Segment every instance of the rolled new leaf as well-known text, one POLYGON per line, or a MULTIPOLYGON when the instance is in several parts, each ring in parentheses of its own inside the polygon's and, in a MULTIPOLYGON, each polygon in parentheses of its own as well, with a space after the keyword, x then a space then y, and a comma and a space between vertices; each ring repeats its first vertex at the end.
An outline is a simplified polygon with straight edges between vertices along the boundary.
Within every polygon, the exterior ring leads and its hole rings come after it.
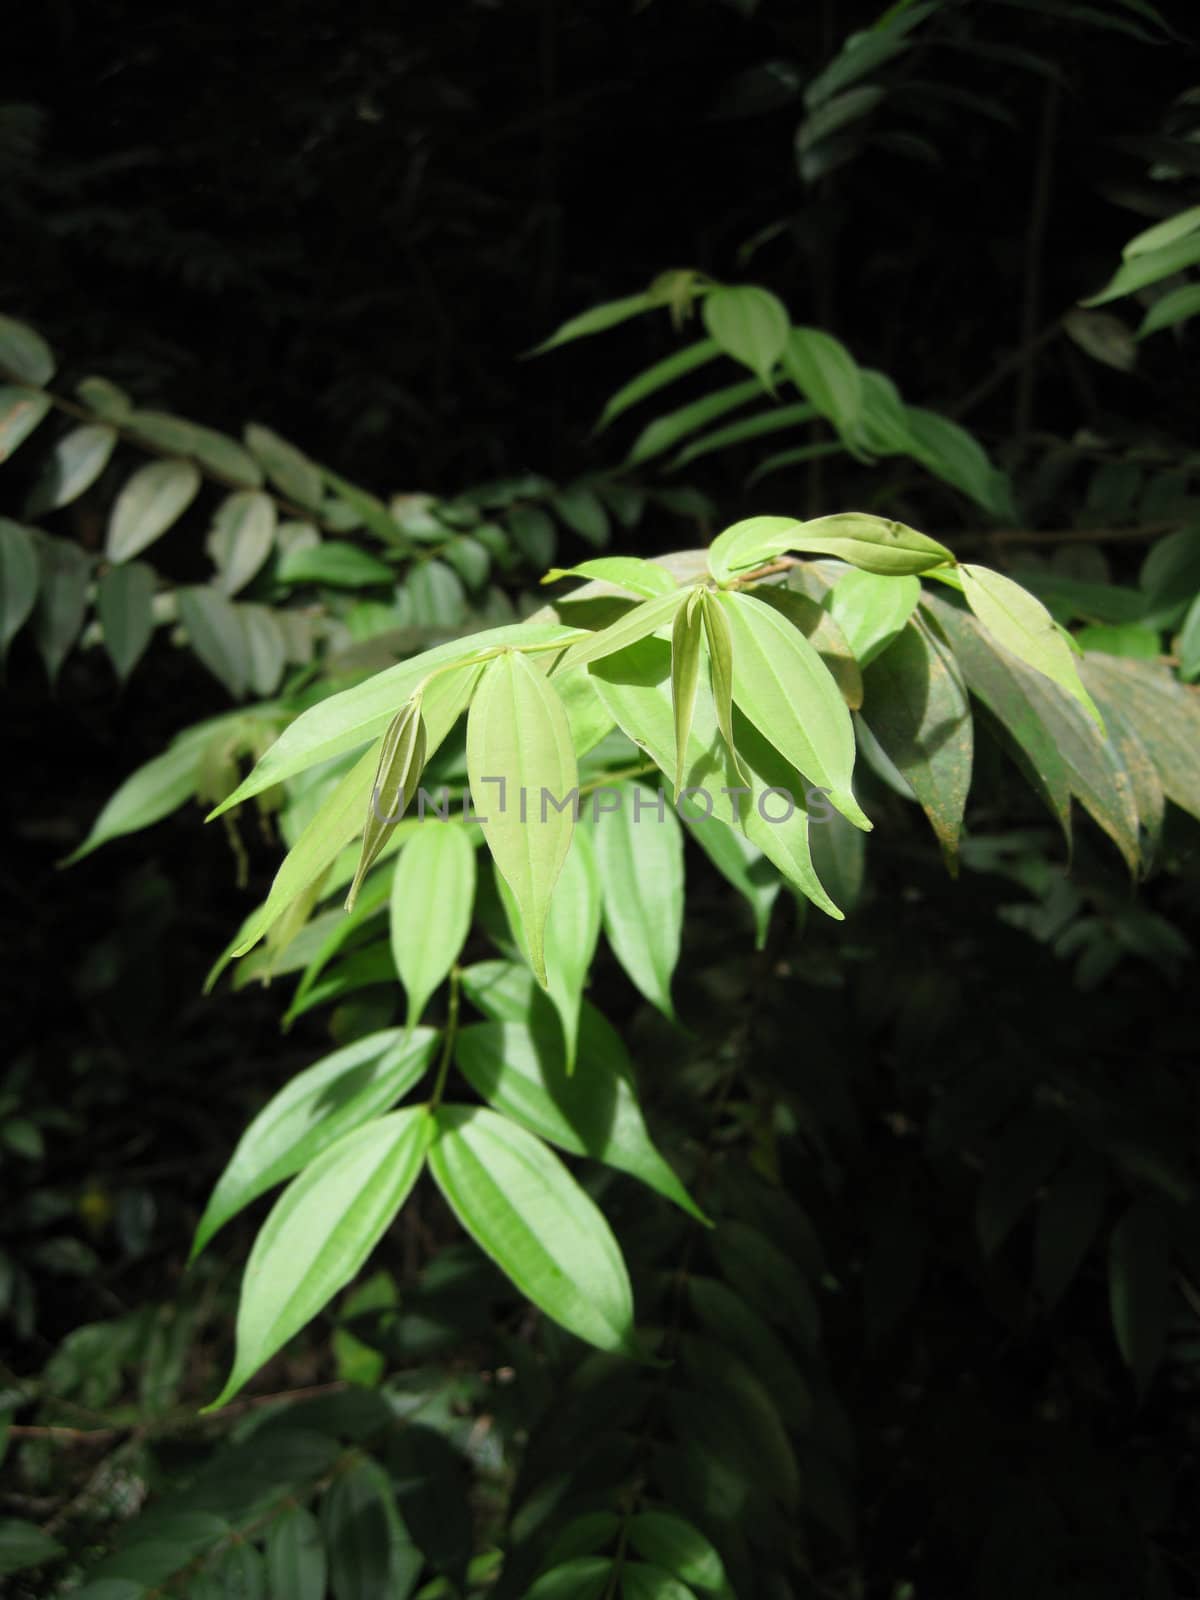
POLYGON ((701 591, 693 589, 684 604, 675 614, 672 632, 672 657, 671 686, 676 750, 674 791, 676 800, 683 785, 686 769, 686 754, 694 713, 699 676, 702 628, 699 609, 701 591))
POLYGON ((420 693, 417 693, 400 708, 386 732, 381 746, 375 778, 366 812, 360 858, 345 904, 346 911, 352 911, 363 880, 383 848, 392 830, 403 817, 415 796, 426 758, 427 740, 420 693))

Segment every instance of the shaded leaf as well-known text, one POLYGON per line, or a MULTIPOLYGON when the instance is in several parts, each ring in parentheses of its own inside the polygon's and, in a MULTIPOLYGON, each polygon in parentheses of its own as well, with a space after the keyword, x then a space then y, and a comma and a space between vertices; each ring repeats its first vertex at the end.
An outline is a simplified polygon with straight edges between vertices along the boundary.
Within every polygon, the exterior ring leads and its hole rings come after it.
POLYGON ((0 667, 2 667, 13 639, 33 611, 37 596, 39 577, 38 553, 33 539, 26 529, 9 519, 0 517, 0 667))
POLYGON ((219 574, 219 588, 227 595, 234 595, 257 574, 270 554, 276 527, 275 501, 261 491, 245 490, 229 495, 218 508, 206 546, 219 574))
POLYGON ((132 559, 165 533, 193 500, 201 485, 201 475, 189 461, 165 460, 147 464, 134 473, 119 494, 112 509, 106 540, 106 557, 115 563, 132 559))
POLYGON ((1039 1208, 1035 1233, 1034 1280, 1038 1293, 1047 1306, 1054 1306, 1076 1275, 1098 1230, 1103 1217, 1106 1197, 1105 1173, 1102 1164, 1087 1151, 1082 1151, 1054 1177, 1039 1208))
POLYGON ((476 871, 475 850, 462 824, 428 821, 419 826, 401 850, 393 880, 390 904, 391 944, 397 970, 407 993, 407 1026, 413 1029, 434 991, 449 974, 461 952, 469 932, 474 904, 476 871))
POLYGON ((604 929, 610 945, 633 983, 646 998, 672 1019, 671 979, 678 961, 682 931, 684 882, 682 831, 674 812, 652 808, 652 816, 634 815, 638 787, 627 781, 604 792, 604 804, 596 804, 595 842, 604 929))
POLYGON ((36 545, 38 568, 38 590, 32 621, 33 633, 49 677, 53 682, 82 628, 87 606, 87 592, 92 566, 91 560, 79 546, 70 541, 39 533, 36 545))
POLYGON ((33 390, 13 385, 0 385, 0 463, 7 461, 46 416, 51 406, 50 397, 33 390))
POLYGON ((78 498, 98 479, 110 459, 117 440, 116 430, 105 424, 85 424, 71 430, 59 438, 44 462, 26 503, 25 515, 33 517, 61 508, 78 498))
POLYGON ((1140 1393, 1144 1393, 1162 1357, 1165 1346, 1170 1299, 1170 1267, 1166 1220, 1161 1210, 1152 1201, 1136 1201, 1113 1230, 1110 1247, 1109 1272, 1110 1307, 1114 1332, 1123 1359, 1133 1374, 1140 1393))
POLYGON ((179 617, 194 653, 237 699, 242 697, 248 686, 250 664, 248 640, 237 608, 223 595, 209 587, 191 587, 178 590, 176 596, 179 617))
POLYGON ((154 630, 153 603, 156 581, 153 569, 141 562, 132 562, 109 569, 101 578, 97 586, 95 603, 106 649, 119 678, 124 681, 143 654, 149 643, 154 630))

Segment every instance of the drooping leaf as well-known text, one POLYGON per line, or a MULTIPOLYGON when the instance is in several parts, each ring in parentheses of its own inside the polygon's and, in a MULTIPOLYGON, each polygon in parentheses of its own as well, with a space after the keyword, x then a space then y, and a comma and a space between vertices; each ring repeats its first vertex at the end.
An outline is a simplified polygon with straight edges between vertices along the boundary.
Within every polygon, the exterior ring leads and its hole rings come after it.
POLYGON ((438 1038, 433 1030, 420 1028, 407 1035, 394 1027, 373 1033, 328 1055, 290 1080, 250 1122, 214 1189, 196 1231, 189 1259, 194 1259, 222 1226, 259 1196, 304 1169, 342 1137, 371 1120, 403 1098, 427 1070, 438 1038))
POLYGON ((131 562, 112 568, 101 577, 97 586, 95 603, 106 648, 119 678, 124 681, 143 654, 152 637, 154 624, 152 607, 156 581, 153 569, 141 562, 131 562))
POLYGON ((38 565, 38 589, 32 622, 33 634, 52 683, 82 628, 87 606, 87 589, 93 563, 84 551, 71 541, 40 533, 35 545, 38 565))
POLYGON ((606 1034, 593 1028, 584 1032, 576 1069, 569 1072, 561 1038, 543 1013, 530 1025, 520 1022, 489 1022, 462 1028, 456 1042, 456 1063, 476 1091, 497 1111, 517 1121, 533 1133, 575 1155, 585 1155, 634 1176, 696 1218, 706 1220, 650 1139, 634 1089, 623 1068, 623 1060, 606 1048, 606 1034))
POLYGON ((625 781, 604 794, 604 803, 596 807, 595 843, 605 935, 627 974, 646 999, 674 1019, 670 982, 679 958, 682 929, 684 881, 682 833, 675 812, 648 808, 653 814, 634 816, 636 785, 625 781))
POLYGON ((115 429, 106 424, 84 424, 61 436, 45 460, 26 502, 25 515, 35 517, 60 508, 77 499, 98 479, 110 459, 118 437, 115 429))
POLYGON ((826 332, 812 327, 792 327, 782 356, 784 368, 790 379, 851 448, 856 448, 860 434, 863 405, 862 371, 846 347, 826 332))
POLYGON ((0 517, 0 668, 2 668, 12 641, 32 612, 37 598, 39 575, 38 556, 34 541, 26 529, 9 519, 0 517))
POLYGON ((237 1349, 233 1370, 221 1394, 206 1410, 222 1407, 271 1356, 292 1338, 356 1275, 404 1202, 422 1168, 434 1124, 423 1106, 388 1114, 350 1132, 322 1152, 283 1192, 257 1237, 246 1269, 237 1319, 237 1349))
POLYGON ((883 576, 855 569, 839 579, 830 592, 828 606, 860 665, 864 669, 878 656, 885 652, 906 625, 920 598, 921 585, 915 576, 883 576))
POLYGON ((688 743, 693 719, 699 678, 703 629, 701 617, 701 592, 693 588, 684 604, 676 610, 672 627, 671 688, 675 735, 676 759, 674 773, 674 787, 676 800, 683 785, 688 743))
POLYGON ((109 561, 116 563, 132 559, 153 543, 172 526, 195 497, 200 487, 201 477, 195 466, 184 460, 164 460, 147 464, 134 473, 116 499, 109 522, 105 552, 109 561))
POLYGON ((1012 580, 987 568, 964 564, 957 568, 962 580, 962 591, 975 615, 996 641, 1017 658, 1054 681, 1078 702, 1102 730, 1103 724, 1097 708, 1081 682, 1074 657, 1042 603, 1012 580))
POLYGON ((904 776, 929 819, 951 870, 956 870, 958 846, 973 765, 973 724, 966 692, 950 652, 925 626, 911 620, 892 646, 865 674, 862 716, 888 757, 904 776))
POLYGON ((667 356, 624 385, 607 402, 595 430, 601 431, 626 410, 681 377, 710 361, 720 354, 720 348, 714 339, 703 339, 667 356))
POLYGON ((442 1105, 435 1114, 436 1136, 428 1154, 431 1173, 459 1222, 527 1298, 567 1330, 602 1349, 639 1356, 634 1339, 632 1293, 620 1248, 601 1212, 542 1141, 504 1117, 484 1108, 442 1105))
POLYGON ((848 710, 835 683, 816 651, 775 609, 746 593, 723 592, 719 597, 729 622, 733 643, 734 703, 786 760, 816 786, 828 791, 831 803, 856 825, 868 829, 871 825, 850 790, 854 759, 854 738, 848 710))
POLYGON ((179 589, 176 596, 179 617, 194 653, 235 698, 242 698, 248 686, 250 665, 248 641, 239 611, 232 602, 212 588, 198 586, 179 589))
POLYGON ((51 404, 50 397, 37 391, 14 385, 0 385, 0 464, 9 459, 49 412, 51 404))
POLYGON ((459 956, 469 932, 474 904, 476 869, 475 850, 463 825, 430 820, 418 827, 402 849, 393 879, 390 907, 391 944, 396 966, 408 999, 407 1027, 414 1027, 434 991, 447 976, 459 956))
POLYGON ((710 336, 724 352, 751 369, 769 388, 772 372, 782 355, 788 340, 790 323, 786 309, 774 294, 757 286, 716 287, 704 298, 702 315, 710 336))
POLYGON ((488 847, 516 901, 532 967, 542 984, 547 982, 544 938, 551 897, 571 845, 575 822, 573 798, 577 785, 577 765, 566 716, 552 684, 519 653, 508 649, 488 664, 472 699, 467 726, 467 764, 474 807, 486 807, 480 819, 488 847))
POLYGON ((218 508, 206 547, 218 570, 220 589, 227 595, 234 595, 247 584, 263 566, 271 550, 276 528, 276 507, 270 496, 260 491, 244 490, 229 495, 218 508))
POLYGON ((718 583, 725 584, 739 574, 770 562, 779 555, 794 547, 794 538, 804 526, 798 519, 764 516, 746 519, 730 526, 714 539, 708 550, 708 571, 718 583))
POLYGON ((409 810, 416 795, 427 757, 427 736, 420 695, 402 705, 385 733, 379 751, 378 764, 363 827, 362 849, 345 905, 346 910, 352 913, 364 879, 396 825, 409 810))
POLYGON ((763 384, 756 378, 723 387, 655 419, 644 427, 631 448, 627 460, 630 466, 641 464, 669 450, 689 436, 725 415, 761 397, 763 384))
POLYGON ((286 728, 242 785, 217 810, 216 815, 307 768, 354 749, 383 734, 396 712, 426 679, 430 680, 423 697, 428 708, 429 693, 440 679, 433 677, 434 670, 456 661, 480 660, 486 653, 510 644, 537 646, 579 637, 579 630, 559 625, 522 623, 481 632, 466 638, 453 640, 376 674, 364 683, 331 696, 306 710, 286 728))
POLYGON ((1170 1300, 1170 1264, 1166 1220, 1160 1208, 1150 1200, 1136 1201, 1113 1230, 1110 1247, 1109 1272, 1110 1311, 1118 1348, 1134 1376, 1139 1392, 1144 1393, 1159 1363, 1165 1346, 1170 1300))

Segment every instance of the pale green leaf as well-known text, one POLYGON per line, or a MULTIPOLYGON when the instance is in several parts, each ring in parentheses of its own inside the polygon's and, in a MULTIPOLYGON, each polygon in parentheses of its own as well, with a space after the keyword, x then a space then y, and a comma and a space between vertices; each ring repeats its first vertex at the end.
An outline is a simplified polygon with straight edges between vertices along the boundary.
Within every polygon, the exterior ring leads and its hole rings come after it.
POLYGON ((196 1231, 189 1259, 194 1259, 222 1226, 259 1196, 297 1174, 342 1137, 376 1117, 405 1096, 427 1071, 438 1037, 433 1030, 421 1028, 408 1035, 393 1027, 367 1036, 336 1051, 294 1076, 250 1122, 212 1193, 196 1231))
POLYGON ((585 636, 566 650, 555 668, 555 676, 594 662, 615 651, 622 649, 666 625, 688 598, 688 590, 676 589, 632 607, 607 627, 585 636))
POLYGON ((866 668, 875 658, 884 653, 904 628, 916 607, 921 591, 920 581, 914 576, 880 576, 869 571, 851 570, 835 584, 826 603, 862 668, 866 668))
POLYGON ((674 792, 676 800, 682 787, 699 678, 703 630, 700 605, 701 595, 699 589, 692 589, 685 603, 675 613, 672 632, 672 661, 671 688, 675 735, 676 760, 674 770, 674 792))
POLYGON ((684 890, 683 837, 675 812, 649 807, 635 817, 635 796, 641 793, 636 785, 628 782, 598 790, 594 796, 596 823, 594 832, 604 930, 609 943, 632 983, 653 1004, 674 1020, 671 980, 679 958, 683 916, 684 890))
POLYGON ((1182 271, 1200 262, 1200 233, 1192 231, 1169 242, 1127 257, 1105 287, 1095 295, 1080 302, 1084 307, 1093 307, 1130 294, 1182 271))
POLYGON ((677 586, 668 572, 653 562, 631 557, 602 557, 588 560, 568 568, 552 568, 540 579, 544 585, 567 577, 578 577, 596 580, 621 588, 645 598, 650 598, 674 592, 677 586))
POLYGON ((750 368, 769 387, 772 373, 788 342, 790 323, 786 309, 775 295, 758 286, 715 287, 704 299, 702 313, 709 334, 726 354, 750 368))
POLYGON ((608 401, 598 422, 596 431, 603 429, 625 411, 662 388, 710 361, 721 353, 715 339, 704 339, 675 352, 656 363, 623 386, 608 401))
POLYGON ((41 335, 25 324, 9 317, 0 315, 0 370, 18 382, 40 388, 47 384, 54 375, 55 363, 49 347, 41 335))
POLYGON ((7 461, 50 411, 50 397, 35 390, 13 385, 0 385, 0 463, 7 461))
POLYGON ((246 490, 229 495, 217 510, 212 529, 206 542, 208 552, 218 570, 218 584, 224 594, 233 595, 247 584, 262 567, 270 553, 276 529, 276 507, 270 496, 260 491, 246 490))
POLYGON ((245 443, 252 456, 259 461, 272 481, 288 498, 308 510, 320 508, 322 498, 322 476, 319 468, 294 446, 265 427, 250 422, 242 431, 245 443))
POLYGON ((204 1410, 214 1410, 226 1404, 261 1366, 319 1313, 332 1297, 355 1277, 405 1201, 422 1167, 434 1125, 425 1106, 387 1114, 343 1136, 313 1161, 284 1191, 258 1234, 246 1268, 236 1323, 236 1355, 231 1375, 220 1395, 204 1410))
POLYGON ((475 851, 464 825, 430 820, 419 826, 401 850, 392 885, 390 905, 391 944, 396 966, 407 995, 407 1026, 415 1027, 431 995, 449 974, 461 952, 469 932, 474 902, 476 872, 475 851))
POLYGON ((119 423, 130 414, 134 404, 127 392, 106 378, 99 376, 87 376, 75 384, 75 392, 81 401, 101 419, 119 423))
POLYGON ((110 459, 118 437, 115 428, 105 424, 84 424, 61 436, 45 460, 26 501, 25 514, 32 518, 60 508, 79 498, 98 478, 110 459))
POLYGON ((247 690, 250 667, 249 646, 239 609, 223 595, 208 587, 191 587, 178 590, 176 596, 179 617, 194 653, 237 699, 242 697, 247 690))
POLYGON ((147 648, 153 633, 154 623, 152 607, 156 581, 153 569, 141 562, 131 562, 110 569, 100 578, 96 591, 95 606, 100 621, 104 644, 119 678, 124 681, 147 648))
POLYGON ((1125 260, 1152 252, 1200 230, 1200 206, 1193 206, 1155 224, 1139 233, 1125 245, 1122 254, 1125 260))
POLYGON ((730 526, 714 539, 708 550, 708 565, 711 575, 718 583, 725 584, 741 573, 769 563, 781 554, 793 548, 795 539, 805 525, 797 519, 767 516, 745 519, 730 526))
POLYGON ((658 418, 646 425, 635 441, 627 458, 630 465, 640 464, 672 448, 683 439, 721 417, 762 396, 762 383, 757 378, 721 388, 658 418))
POLYGON ((820 518, 798 525, 790 548, 840 559, 865 572, 896 577, 921 574, 954 561, 952 552, 935 540, 899 522, 867 513, 847 512, 820 518))
POLYGON ((288 644, 280 614, 269 606, 258 604, 240 604, 237 609, 245 640, 248 683, 255 694, 266 698, 277 689, 287 662, 288 644))
POLYGON ((964 596, 978 619, 1000 646, 1056 683, 1081 705, 1102 731, 1104 725, 1095 704, 1081 681, 1073 654, 1042 603, 1012 580, 987 568, 964 564, 959 567, 964 596))
POLYGON ((110 561, 116 563, 131 559, 143 551, 169 529, 191 502, 200 488, 201 477, 195 466, 183 460, 165 460, 148 464, 135 472, 122 489, 114 504, 108 528, 105 554, 110 561))
POLYGON ((593 307, 561 324, 551 336, 528 353, 537 355, 579 338, 602 332, 636 316, 656 308, 661 303, 650 294, 644 292, 593 307))
POLYGON ((1166 293, 1147 310, 1134 336, 1139 340, 1147 337, 1151 334, 1175 326, 1200 314, 1200 284, 1188 283, 1166 293))
POLYGON ((639 1356, 634 1340, 632 1292, 621 1251, 602 1212, 578 1185, 561 1162, 536 1136, 486 1108, 442 1105, 434 1115, 437 1134, 429 1153, 429 1166, 439 1188, 463 1227, 532 1303, 568 1331, 602 1349, 639 1356))

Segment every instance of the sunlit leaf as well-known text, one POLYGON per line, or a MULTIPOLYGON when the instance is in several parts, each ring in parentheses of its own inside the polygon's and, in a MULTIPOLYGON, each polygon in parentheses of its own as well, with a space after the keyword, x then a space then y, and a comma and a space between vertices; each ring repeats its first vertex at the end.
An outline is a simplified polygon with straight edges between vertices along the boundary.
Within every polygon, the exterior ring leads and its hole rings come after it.
POLYGON ((963 564, 958 568, 965 597, 975 615, 997 642, 1019 659, 1054 681, 1078 702, 1102 730, 1103 723, 1098 710, 1080 680, 1075 658, 1043 604, 1012 580, 985 567, 963 564))
POLYGON ((671 688, 675 735, 676 760, 674 772, 674 787, 676 800, 683 785, 688 743, 694 713, 700 668, 703 631, 699 589, 693 589, 684 604, 676 610, 672 628, 671 688))
POLYGON ((402 849, 393 879, 390 907, 391 945, 397 969, 407 995, 409 1029, 414 1027, 434 991, 449 973, 460 954, 470 928, 474 900, 476 871, 475 850, 463 825, 430 820, 418 827, 402 849))
POLYGON ((626 782, 604 793, 595 828, 595 842, 605 934, 613 950, 636 988, 669 1017, 674 1017, 670 982, 679 957, 682 928, 684 882, 682 833, 675 812, 647 807, 648 814, 635 816, 636 785, 626 782))
POLYGON ((152 606, 156 583, 154 570, 142 562, 131 562, 109 569, 97 583, 95 603, 105 646, 119 678, 124 681, 143 654, 152 637, 154 625, 152 606))

